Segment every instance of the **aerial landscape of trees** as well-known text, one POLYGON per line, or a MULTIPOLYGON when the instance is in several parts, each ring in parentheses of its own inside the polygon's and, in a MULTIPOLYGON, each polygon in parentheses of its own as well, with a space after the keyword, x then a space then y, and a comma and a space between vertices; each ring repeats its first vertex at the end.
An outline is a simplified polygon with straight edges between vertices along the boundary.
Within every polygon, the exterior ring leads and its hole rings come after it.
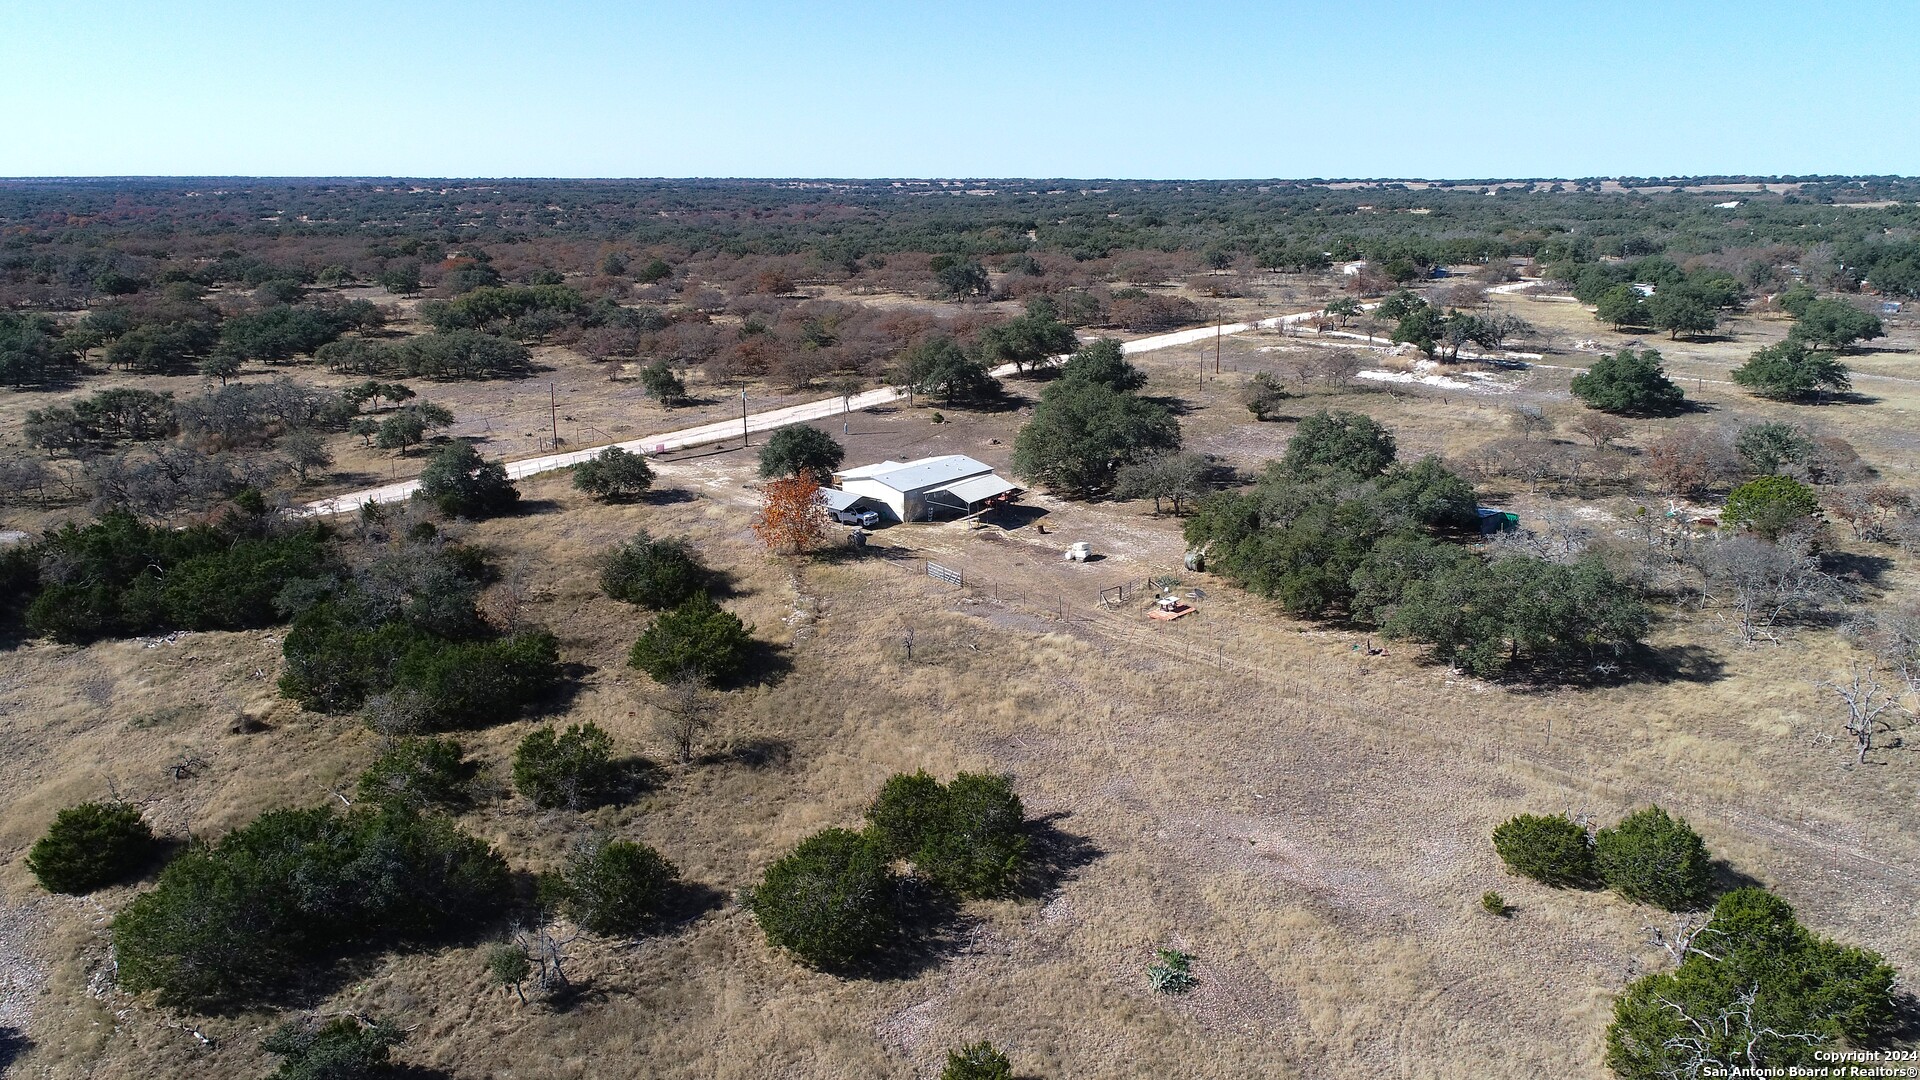
MULTIPOLYGON (((1185 1055, 1192 1010, 1294 990, 1239 950, 1314 956, 1367 1025, 1470 957, 1519 988, 1561 982, 1613 1008, 1562 1039, 1620 1077, 1674 1080, 1894 1045, 1911 1026, 1900 975, 1912 940, 1831 880, 1898 888, 1920 626, 1903 591, 1920 535, 1901 426, 1920 272, 1911 180, 1795 178, 1738 198, 1655 178, 1477 184, 630 181, 5 181, 0 196, 0 690, 19 711, 18 879, 53 999, 83 985, 140 1039, 83 1051, 106 1072, 205 1053, 210 1075, 343 1076, 474 1065, 449 1035, 473 1017, 574 1038, 594 1023, 728 1011, 733 979, 769 1014, 819 994, 798 1026, 910 1073, 1003 1078, 1086 1066, 993 1011, 1070 974, 1049 1023, 1146 1034, 1185 1055), (961 523, 882 523, 841 542, 820 490, 849 464, 968 453, 1034 489, 961 523), (1442 868, 1412 896, 1401 834, 1333 845, 1312 830, 1357 805, 1340 772, 1370 753, 1420 780, 1430 741, 1495 778, 1413 801, 1442 868), (1263 882, 1284 829, 1289 872, 1388 936, 1402 908, 1461 906, 1405 986, 1263 882), (1820 799, 1835 831, 1883 821, 1885 854, 1828 853, 1797 819, 1820 799), (1285 778, 1242 806, 1205 778, 1241 765, 1285 778), (543 478, 523 457, 565 451, 569 472, 543 478), (1295 315, 1239 338, 1211 324, 1295 315), (743 427, 747 407, 813 420, 743 427), (1566 939, 1608 961, 1574 971, 1566 939), (654 439, 711 426, 731 441, 654 439)), ((1397 800, 1408 780, 1366 778, 1397 800)))

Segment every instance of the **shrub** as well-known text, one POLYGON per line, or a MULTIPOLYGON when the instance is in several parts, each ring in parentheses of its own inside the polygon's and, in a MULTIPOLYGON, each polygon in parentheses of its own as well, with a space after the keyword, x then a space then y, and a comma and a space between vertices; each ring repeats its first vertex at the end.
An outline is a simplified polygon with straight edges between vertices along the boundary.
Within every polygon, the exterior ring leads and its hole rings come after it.
POLYGON ((1712 890, 1711 861, 1703 840, 1683 819, 1674 818, 1657 806, 1627 816, 1614 828, 1600 830, 1594 840, 1594 861, 1602 881, 1630 899, 1650 903, 1673 911, 1692 910, 1704 905, 1712 890))
POLYGON ((571 725, 559 734, 547 726, 526 735, 515 751, 512 774, 516 789, 541 808, 585 809, 611 799, 621 777, 612 756, 612 738, 595 724, 571 725))
POLYGON ((1355 412, 1322 410, 1302 419, 1284 454, 1284 466, 1297 473, 1318 474, 1340 472, 1363 479, 1382 475, 1395 461, 1397 442, 1388 430, 1369 417, 1355 412))
POLYGON ((442 513, 452 517, 479 518, 507 511, 517 504, 520 496, 499 462, 486 462, 471 445, 464 442, 456 442, 436 452, 421 472, 414 497, 430 503, 442 513))
POLYGON ((263 1049, 284 1059, 268 1080, 363 1080, 395 1074, 389 1063, 389 1050, 407 1039, 407 1033, 384 1021, 364 1022, 356 1016, 339 1016, 325 1023, 291 1021, 280 1026, 261 1043, 263 1049))
POLYGON ((551 688, 560 679, 556 638, 545 630, 529 630, 500 640, 475 642, 417 641, 402 654, 391 670, 393 690, 411 696, 422 705, 421 723, 436 730, 478 726, 510 718, 551 688))
POLYGON ((486 960, 486 971, 489 978, 495 985, 514 989, 518 995, 521 986, 533 973, 533 964, 524 947, 513 943, 503 942, 494 945, 488 950, 486 960))
POLYGON ((812 836, 767 869, 760 884, 743 894, 743 902, 759 923, 770 945, 785 949, 810 966, 829 969, 846 966, 875 952, 898 930, 894 899, 894 882, 886 856, 869 837, 845 829, 827 829, 812 836))
POLYGON ((947 792, 945 786, 923 771, 912 774, 894 774, 883 785, 879 794, 867 811, 868 834, 889 858, 908 859, 943 826, 947 792))
POLYGON ((1614 354, 1604 355, 1585 372, 1573 377, 1571 391, 1590 408, 1603 412, 1632 416, 1671 416, 1685 409, 1684 392, 1664 372, 1661 354, 1652 348, 1636 351, 1629 347, 1614 354))
POLYGON ((1197 980, 1191 973, 1192 956, 1180 950, 1161 949, 1156 951, 1156 963, 1147 968, 1150 987, 1158 993, 1183 994, 1197 986, 1197 980))
POLYGON ((663 359, 644 366, 639 370, 643 388, 665 408, 672 408, 684 402, 688 396, 685 383, 663 359))
POLYGON ((1484 910, 1493 915, 1504 917, 1510 913, 1511 909, 1500 893, 1491 890, 1484 893, 1481 899, 1481 905, 1484 910))
POLYGON ((907 859, 933 882, 959 896, 978 898, 1003 895, 1012 888, 1027 859, 1024 809, 1007 776, 962 773, 944 787, 922 771, 911 775, 897 774, 889 779, 867 815, 873 840, 889 857, 907 859))
POLYGON ((983 1041, 949 1052, 947 1063, 940 1076, 940 1080, 1012 1080, 1013 1076, 1011 1064, 1008 1058, 987 1041, 983 1041))
POLYGON ((1677 969, 1648 975, 1630 984, 1615 1002, 1614 1018, 1606 1033, 1606 1064, 1624 1080, 1658 1080, 1687 1075, 1738 1075, 1758 1067, 1784 1071, 1795 1065, 1843 1076, 1827 1056, 1835 1049, 1877 1046, 1897 1025, 1893 991, 1895 972, 1879 954, 1815 935, 1798 922, 1790 905, 1760 889, 1735 889, 1718 900, 1711 919, 1677 969))
POLYGON ((1292 397, 1271 374, 1258 372, 1241 388, 1239 399, 1257 421, 1265 421, 1277 411, 1281 403, 1292 397))
POLYGON ((676 607, 700 592, 709 575, 695 558, 689 545, 680 539, 653 539, 641 531, 630 541, 609 554, 600 576, 601 590, 610 598, 656 610, 676 607))
POLYGON ((1729 494, 1723 513, 1727 524, 1744 526, 1772 541, 1820 514, 1819 501, 1810 487, 1788 477, 1770 475, 1756 478, 1736 488, 1729 494))
POLYGON ((648 491, 654 479, 653 471, 644 456, 632 453, 617 446, 609 446, 595 457, 574 467, 572 481, 575 488, 596 498, 610 501, 631 499, 648 491))
POLYGON ((155 840, 138 807, 123 803, 86 803, 60 810, 48 832, 32 846, 25 862, 41 885, 51 892, 81 894, 133 877, 155 854, 155 840))
POLYGON ((671 610, 662 614, 642 633, 630 651, 629 664, 664 685, 688 677, 709 685, 736 677, 745 666, 752 643, 751 632, 736 615, 720 607, 706 593, 697 593, 671 610))
POLYGON ((1805 430, 1796 425, 1778 422, 1762 422, 1744 426, 1739 431, 1734 443, 1735 451, 1755 472, 1765 475, 1783 475, 1786 466, 1807 466, 1815 457, 1818 448, 1805 430))
POLYGON ((679 878, 677 869, 648 845, 599 837, 577 851, 561 873, 559 893, 564 911, 575 922, 594 933, 609 936, 631 936, 639 934, 656 919, 670 887, 679 878))
POLYGON ((1557 887, 1581 887, 1591 884, 1595 877, 1595 863, 1592 845, 1584 828, 1565 816, 1518 815, 1501 824, 1493 832, 1493 844, 1509 871, 1557 887))
POLYGON ((156 990, 162 1003, 205 1010, 261 1002, 281 991, 305 962, 392 940, 416 940, 466 926, 495 914, 508 901, 509 881, 504 861, 483 842, 463 834, 446 819, 386 808, 358 807, 341 816, 328 809, 271 811, 211 845, 194 848, 167 865, 156 888, 138 897, 114 919, 112 933, 121 985, 133 992, 156 990))
POLYGON ((947 786, 938 830, 924 840, 913 856, 914 864, 940 885, 960 895, 977 898, 1003 895, 1010 891, 1025 864, 1028 844, 1024 829, 1024 808, 1006 776, 961 773, 947 786))
POLYGON ((467 759, 459 741, 441 738, 405 738, 379 756, 360 777, 357 787, 359 798, 365 802, 417 810, 436 807, 457 810, 472 806, 479 765, 467 759))
POLYGON ((758 476, 770 479, 809 475, 824 484, 844 460, 845 450, 827 431, 805 424, 793 424, 775 430, 763 446, 759 456, 758 476))

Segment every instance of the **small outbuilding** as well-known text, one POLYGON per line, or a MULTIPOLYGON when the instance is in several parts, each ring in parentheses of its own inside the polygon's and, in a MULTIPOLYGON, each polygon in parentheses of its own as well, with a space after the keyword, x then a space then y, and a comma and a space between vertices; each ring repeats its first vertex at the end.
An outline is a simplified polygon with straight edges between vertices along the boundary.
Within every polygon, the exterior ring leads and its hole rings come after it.
POLYGON ((1479 523, 1480 534, 1487 535, 1516 531, 1519 527, 1519 516, 1514 513, 1487 507, 1476 507, 1476 513, 1479 523))
POLYGON ((1012 501, 1022 489, 997 475, 991 466, 965 455, 945 455, 902 462, 888 461, 841 471, 833 475, 834 491, 824 493, 829 499, 844 498, 869 504, 894 521, 931 521, 938 515, 969 516, 1012 501))

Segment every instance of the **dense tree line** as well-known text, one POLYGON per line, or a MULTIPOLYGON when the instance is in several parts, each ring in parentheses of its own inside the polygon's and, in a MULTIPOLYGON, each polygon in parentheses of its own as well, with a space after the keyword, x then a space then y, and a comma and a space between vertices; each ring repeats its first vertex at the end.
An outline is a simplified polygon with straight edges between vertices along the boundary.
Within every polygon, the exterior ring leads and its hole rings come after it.
POLYGON ((299 583, 280 603, 298 612, 283 647, 286 663, 279 685, 283 694, 316 711, 339 713, 366 707, 370 722, 392 734, 477 726, 511 718, 558 683, 557 641, 544 630, 523 629, 503 634, 480 616, 475 600, 493 572, 478 551, 429 539, 400 542, 359 566, 299 583))
MULTIPOLYGON (((305 240, 316 252, 301 266, 237 253, 188 266, 185 274, 209 282, 312 281, 334 268, 365 280, 408 267, 486 279, 483 261, 442 268, 443 252, 418 244, 426 235, 456 249, 549 237, 598 241, 619 237, 633 248, 777 255, 804 253, 818 270, 847 270, 899 252, 956 253, 979 258, 1033 251, 1091 261, 1125 252, 1178 251, 1246 256, 1266 266, 1296 270, 1356 257, 1428 267, 1514 254, 1558 258, 1707 252, 1772 244, 1834 244, 1860 278, 1891 289, 1913 261, 1911 245, 1884 242, 1884 231, 1910 220, 1911 181, 1874 179, 1809 187, 1815 195, 1749 197, 1734 214, 1714 207, 1720 193, 1661 190, 1668 182, 1633 182, 1625 193, 1599 192, 1597 182, 1577 181, 1487 198, 1483 182, 1414 191, 1389 184, 1336 191, 1314 182, 1004 183, 984 196, 963 183, 897 186, 887 182, 655 181, 584 184, 544 181, 436 184, 426 191, 405 183, 250 181, 214 195, 176 182, 15 183, 0 191, 0 223, 32 230, 0 252, 0 282, 36 292, 94 295, 179 271, 172 261, 84 246, 121 235, 129 208, 184 235, 245 242, 263 201, 278 210, 277 247, 305 240), (1907 205, 1858 209, 1829 206, 1834 199, 1902 199, 1907 205), (70 223, 55 231, 40 224, 54 216, 70 223), (368 245, 369 231, 392 237, 368 245)), ((644 256, 613 263, 635 277, 648 261, 644 256)))
POLYGON ((276 527, 259 517, 236 511, 213 523, 174 529, 144 523, 127 512, 112 512, 88 526, 69 524, 24 548, 17 555, 26 629, 71 644, 176 629, 240 629, 275 625, 286 617, 275 601, 289 585, 324 572, 331 562, 324 526, 276 527))
POLYGON ((485 843, 464 834, 447 819, 398 809, 357 807, 344 815, 327 808, 271 811, 214 843, 192 847, 166 867, 156 888, 139 896, 112 921, 119 984, 132 991, 155 990, 162 1002, 204 1010, 230 1008, 273 1000, 291 989, 305 965, 370 948, 464 931, 503 912, 512 900, 505 862, 485 843))
POLYGON ((1324 412, 1304 418, 1283 459, 1272 464, 1249 492, 1217 494, 1203 501, 1185 528, 1188 543, 1205 551, 1208 567, 1299 617, 1350 619, 1432 647, 1435 657, 1488 677, 1516 670, 1572 671, 1584 665, 1615 660, 1644 636, 1649 614, 1628 585, 1592 557, 1564 565, 1522 553, 1486 558, 1446 539, 1478 525, 1473 487, 1431 457, 1409 465, 1399 463, 1393 436, 1369 418, 1353 413, 1324 412))

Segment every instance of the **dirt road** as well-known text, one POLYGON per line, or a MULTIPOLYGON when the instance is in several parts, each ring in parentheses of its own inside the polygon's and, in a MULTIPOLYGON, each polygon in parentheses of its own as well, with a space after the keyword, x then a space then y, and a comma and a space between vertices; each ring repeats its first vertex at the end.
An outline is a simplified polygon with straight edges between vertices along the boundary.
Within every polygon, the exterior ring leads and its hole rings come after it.
MULTIPOLYGON (((896 387, 884 387, 845 397, 833 397, 683 429, 610 444, 637 453, 660 454, 889 403, 907 396, 896 387)), ((1221 335, 1235 335, 1259 329, 1270 329, 1310 319, 1320 314, 1317 309, 1248 322, 1238 322, 1155 335, 1122 343, 1123 353, 1135 354, 1200 342, 1221 335)), ((302 515, 330 515, 353 511, 366 503, 391 503, 408 499, 417 488, 417 480, 407 480, 309 502, 300 508, 302 515)), ((603 451, 607 446, 596 447, 505 462, 508 478, 517 479, 579 465, 603 451)), ((996 378, 1015 373, 1013 364, 993 369, 996 378)))

